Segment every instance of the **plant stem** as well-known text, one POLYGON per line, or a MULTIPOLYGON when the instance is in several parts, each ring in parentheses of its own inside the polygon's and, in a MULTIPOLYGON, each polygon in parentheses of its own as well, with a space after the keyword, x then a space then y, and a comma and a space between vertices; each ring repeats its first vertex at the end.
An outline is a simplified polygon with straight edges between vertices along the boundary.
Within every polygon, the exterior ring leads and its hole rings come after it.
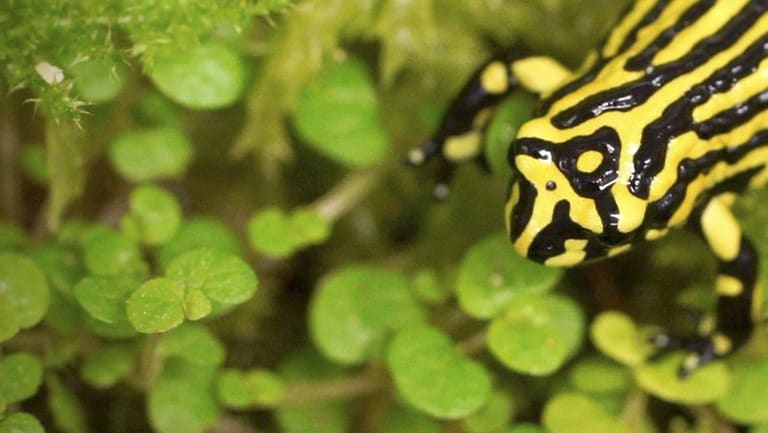
POLYGON ((320 401, 347 400, 373 394, 387 387, 390 383, 388 378, 381 370, 371 370, 359 375, 323 381, 290 384, 287 388, 281 406, 295 406, 320 401))
POLYGON ((483 329, 463 340, 457 344, 457 349, 465 355, 470 356, 477 354, 486 348, 487 340, 486 331, 487 330, 483 329))
POLYGON ((312 206, 321 216, 332 222, 337 220, 357 205, 370 191, 375 186, 380 175, 380 169, 373 169, 371 170, 363 170, 355 172, 349 175, 327 193, 314 202, 312 206))
POLYGON ((20 185, 17 167, 19 140, 11 107, 11 101, 7 100, 0 102, 0 215, 4 216, 13 221, 17 221, 20 216, 20 185))

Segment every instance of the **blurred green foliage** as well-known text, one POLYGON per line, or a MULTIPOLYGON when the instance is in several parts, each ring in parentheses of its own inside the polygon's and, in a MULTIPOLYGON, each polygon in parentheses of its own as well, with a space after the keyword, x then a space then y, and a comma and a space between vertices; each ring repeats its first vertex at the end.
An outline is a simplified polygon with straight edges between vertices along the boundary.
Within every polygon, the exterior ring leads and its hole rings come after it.
MULTIPOLYGON (((485 56, 519 42, 576 67, 628 2, 609 0, 201 0, 0 0, 0 313, 0 433, 155 431, 159 433, 232 432, 335 433, 629 433, 734 431, 732 425, 745 424, 751 433, 768 432, 768 342, 762 329, 745 349, 680 381, 675 374, 681 355, 651 359, 647 338, 659 329, 692 330, 675 302, 707 310, 712 304, 713 259, 689 234, 677 233, 606 262, 566 271, 544 268, 515 256, 503 233, 502 208, 507 175, 506 146, 536 103, 529 95, 515 94, 500 106, 486 136, 491 176, 468 167, 458 170, 450 199, 439 205, 430 200, 430 172, 404 169, 401 157, 429 136, 451 96, 485 56)), ((766 192, 756 192, 736 204, 746 231, 768 257, 766 192)), ((768 267, 762 266, 761 280, 768 285, 768 267)))

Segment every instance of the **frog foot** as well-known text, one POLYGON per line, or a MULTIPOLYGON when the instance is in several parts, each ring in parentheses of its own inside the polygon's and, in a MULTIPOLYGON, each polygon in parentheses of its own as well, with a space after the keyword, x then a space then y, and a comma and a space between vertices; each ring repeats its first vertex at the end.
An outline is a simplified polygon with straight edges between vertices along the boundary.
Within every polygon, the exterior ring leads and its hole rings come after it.
POLYGON ((678 376, 682 379, 689 377, 695 370, 710 363, 722 355, 723 348, 718 345, 717 338, 712 336, 674 336, 664 333, 659 333, 651 338, 651 342, 657 349, 657 355, 663 354, 674 351, 681 350, 688 353, 678 371, 678 376))

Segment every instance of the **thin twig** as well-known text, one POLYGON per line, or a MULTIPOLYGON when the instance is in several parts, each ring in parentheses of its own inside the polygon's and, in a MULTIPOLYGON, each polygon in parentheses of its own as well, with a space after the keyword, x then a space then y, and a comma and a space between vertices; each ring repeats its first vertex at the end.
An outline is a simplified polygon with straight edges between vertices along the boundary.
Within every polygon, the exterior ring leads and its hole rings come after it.
POLYGON ((21 209, 20 196, 20 182, 17 167, 19 144, 19 139, 11 106, 10 101, 6 99, 0 103, 0 216, 4 216, 13 221, 18 221, 21 209))
POLYGON ((312 206, 320 215, 330 221, 335 221, 359 204, 377 183, 377 181, 380 176, 380 169, 358 171, 351 174, 344 179, 337 185, 327 193, 314 202, 312 206))
POLYGON ((349 400, 377 393, 381 391, 391 383, 387 376, 378 371, 370 371, 354 376, 322 381, 290 384, 287 388, 281 406, 295 406, 319 401, 340 400, 349 400))

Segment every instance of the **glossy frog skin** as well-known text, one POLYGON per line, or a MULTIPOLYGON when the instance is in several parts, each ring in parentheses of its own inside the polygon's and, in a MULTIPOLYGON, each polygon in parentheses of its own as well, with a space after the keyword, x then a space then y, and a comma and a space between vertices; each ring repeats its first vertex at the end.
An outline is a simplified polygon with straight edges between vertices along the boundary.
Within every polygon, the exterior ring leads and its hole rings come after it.
POLYGON ((737 192, 766 184, 768 157, 768 0, 639 0, 633 3, 577 74, 571 73, 553 59, 512 53, 492 59, 475 73, 450 107, 437 134, 423 148, 412 150, 408 160, 417 165, 431 158, 438 160, 440 179, 434 193, 445 196, 449 175, 457 163, 482 158, 482 134, 496 104, 512 90, 522 87, 543 97, 536 116, 521 126, 508 154, 513 171, 505 213, 506 226, 515 249, 522 255, 550 266, 571 266, 621 253, 641 242, 661 237, 671 228, 688 227, 700 235, 720 263, 714 289, 718 297, 716 319, 696 336, 657 335, 654 342, 662 350, 684 349, 690 353, 680 371, 683 376, 716 358, 729 353, 746 342, 760 313, 761 289, 757 281, 758 256, 729 209, 737 192))

